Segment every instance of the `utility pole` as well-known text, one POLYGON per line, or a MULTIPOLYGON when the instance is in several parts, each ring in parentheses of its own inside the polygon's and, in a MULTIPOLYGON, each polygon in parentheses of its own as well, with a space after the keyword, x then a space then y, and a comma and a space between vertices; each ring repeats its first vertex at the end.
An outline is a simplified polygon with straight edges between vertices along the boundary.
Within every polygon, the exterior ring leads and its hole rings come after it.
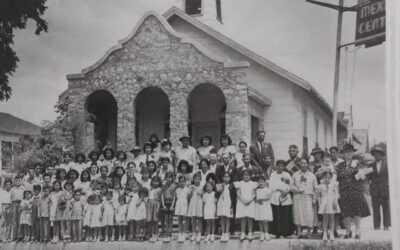
POLYGON ((330 8, 338 11, 337 31, 336 48, 335 65, 334 80, 333 111, 333 118, 332 127, 333 145, 337 145, 337 131, 338 115, 337 117, 338 109, 338 93, 339 87, 340 67, 341 43, 342 32, 343 14, 346 11, 356 11, 356 6, 350 7, 343 7, 344 0, 339 0, 338 5, 329 4, 329 3, 322 2, 311 0, 306 0, 306 2, 330 8))

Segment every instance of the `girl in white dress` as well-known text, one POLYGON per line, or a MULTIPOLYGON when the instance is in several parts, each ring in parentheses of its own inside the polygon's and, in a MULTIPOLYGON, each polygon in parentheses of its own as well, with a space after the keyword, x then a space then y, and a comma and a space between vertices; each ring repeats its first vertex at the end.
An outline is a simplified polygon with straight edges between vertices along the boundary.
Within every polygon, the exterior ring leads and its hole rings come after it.
POLYGON ((236 214, 236 218, 241 218, 241 235, 240 240, 245 240, 245 235, 246 223, 248 227, 248 240, 252 241, 253 237, 252 235, 253 231, 253 223, 255 212, 255 190, 259 184, 250 180, 250 172, 246 169, 242 171, 242 178, 243 180, 239 182, 235 182, 234 184, 237 190, 238 198, 236 214))
POLYGON ((205 239, 205 241, 211 240, 209 241, 213 242, 214 240, 215 227, 216 211, 216 205, 217 201, 214 189, 214 186, 212 182, 207 182, 204 187, 205 193, 203 194, 204 214, 204 219, 206 222, 206 231, 207 235, 205 239))
POLYGON ((90 226, 92 231, 93 231, 93 241, 95 241, 99 242, 101 237, 102 218, 103 214, 103 206, 101 202, 101 198, 100 195, 96 195, 94 199, 94 204, 92 208, 92 214, 90 222, 90 226))
POLYGON ((270 203, 271 194, 272 192, 267 183, 265 177, 261 176, 258 181, 258 188, 256 189, 255 212, 255 221, 257 221, 261 232, 260 239, 261 241, 270 239, 268 232, 268 222, 273 220, 271 204, 270 203))
POLYGON ((93 231, 91 230, 91 226, 90 226, 93 209, 93 206, 95 195, 91 195, 87 198, 87 202, 84 207, 83 227, 85 230, 86 237, 86 241, 92 241, 93 239, 93 231))
POLYGON ((335 214, 340 213, 340 209, 338 201, 339 197, 338 182, 332 180, 334 174, 330 171, 323 172, 321 183, 318 187, 319 199, 319 207, 318 214, 323 215, 323 240, 327 240, 328 235, 327 234, 328 225, 329 227, 329 236, 330 240, 334 239, 335 218, 335 214))
POLYGON ((175 194, 174 199, 172 203, 172 208, 175 204, 175 215, 178 216, 178 242, 184 242, 184 241, 186 237, 185 233, 186 231, 186 220, 188 209, 188 199, 190 191, 188 187, 186 185, 186 179, 183 175, 179 177, 178 182, 179 187, 175 190, 175 194))
POLYGON ((149 192, 147 188, 143 187, 141 187, 139 191, 139 198, 136 203, 136 212, 134 218, 136 222, 136 232, 138 235, 138 240, 141 241, 145 240, 146 228, 146 219, 147 217, 146 204, 148 200, 148 196, 149 192))
POLYGON ((127 219, 128 205, 126 204, 126 200, 124 195, 120 195, 118 199, 119 204, 118 204, 116 208, 115 220, 117 227, 118 225, 119 241, 126 240, 126 233, 127 219))
POLYGON ((54 230, 53 235, 52 243, 56 243, 59 239, 60 229, 60 221, 56 219, 57 210, 59 201, 62 193, 61 188, 61 183, 58 181, 54 181, 53 184, 53 190, 50 194, 49 196, 50 202, 50 217, 49 219, 54 230))
POLYGON ((201 181, 201 176, 199 172, 194 175, 193 180, 193 185, 190 186, 190 199, 188 211, 187 216, 191 218, 192 224, 192 234, 191 241, 195 240, 200 241, 201 239, 202 228, 203 218, 203 201, 202 203, 203 187, 200 185, 201 181))
POLYGON ((114 226, 115 208, 113 199, 113 195, 112 191, 107 191, 106 196, 105 194, 106 200, 103 201, 103 208, 102 225, 104 229, 104 234, 105 236, 104 241, 106 241, 106 243, 109 239, 114 242, 115 230, 114 226), (110 231, 111 233, 111 238, 110 235, 110 231))
POLYGON ((217 208, 217 215, 220 219, 221 230, 222 232, 221 238, 221 242, 225 242, 229 241, 230 225, 231 218, 233 218, 234 213, 237 199, 235 186, 231 183, 231 179, 229 174, 227 171, 223 176, 223 182, 219 189, 217 184, 217 190, 220 194, 218 199, 217 208))
POLYGON ((127 219, 129 223, 129 231, 130 233, 129 240, 133 240, 136 239, 136 234, 135 230, 136 226, 136 221, 135 216, 137 208, 136 206, 137 202, 139 199, 139 194, 140 184, 136 181, 135 180, 132 184, 132 192, 129 193, 127 219))

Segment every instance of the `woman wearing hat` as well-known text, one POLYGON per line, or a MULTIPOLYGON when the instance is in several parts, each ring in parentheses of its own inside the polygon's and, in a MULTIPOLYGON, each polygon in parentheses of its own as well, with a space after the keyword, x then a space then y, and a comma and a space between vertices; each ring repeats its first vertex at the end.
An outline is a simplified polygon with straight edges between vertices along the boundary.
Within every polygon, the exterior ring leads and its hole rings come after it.
MULTIPOLYGON (((310 171, 315 174, 322 166, 323 158, 325 154, 325 153, 321 148, 317 147, 315 148, 313 148, 311 154, 313 158, 313 161, 309 163, 310 171)), ((319 180, 318 181, 319 183, 319 180)))
POLYGON ((212 144, 212 140, 211 136, 207 135, 205 135, 200 138, 200 142, 201 148, 200 146, 197 150, 198 156, 199 154, 200 159, 209 159, 210 152, 214 149, 214 146, 212 144))
POLYGON ((364 193, 364 186, 362 180, 358 180, 354 177, 358 172, 360 168, 358 160, 354 159, 354 154, 355 150, 353 145, 349 144, 345 144, 341 152, 344 154, 345 161, 341 163, 337 166, 337 180, 339 183, 339 192, 340 194, 339 203, 346 229, 345 239, 352 237, 351 230, 352 223, 354 222, 356 228, 355 237, 356 239, 360 239, 361 235, 360 229, 361 219, 370 215, 370 213, 364 193))

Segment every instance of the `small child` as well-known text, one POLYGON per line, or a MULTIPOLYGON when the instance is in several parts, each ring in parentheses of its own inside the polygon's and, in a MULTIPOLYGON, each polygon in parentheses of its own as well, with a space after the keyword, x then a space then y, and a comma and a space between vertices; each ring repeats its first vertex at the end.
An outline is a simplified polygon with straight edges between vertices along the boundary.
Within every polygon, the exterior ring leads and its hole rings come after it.
POLYGON ((84 210, 83 223, 83 227, 85 230, 85 237, 86 241, 92 241, 93 239, 93 233, 94 233, 91 228, 91 219, 93 211, 94 198, 97 196, 93 195, 88 196, 86 206, 85 204, 84 210))
POLYGON ((230 174, 227 171, 223 176, 223 182, 219 191, 220 193, 217 205, 217 215, 220 219, 221 230, 222 232, 221 238, 221 242, 228 242, 229 240, 230 226, 230 222, 234 215, 237 197, 236 190, 234 186, 231 182, 230 174))
POLYGON ((181 243, 185 241, 186 237, 185 233, 186 231, 186 220, 188 208, 188 199, 190 191, 186 184, 187 180, 185 176, 181 175, 178 180, 178 187, 175 191, 174 199, 172 203, 172 208, 175 204, 175 215, 178 216, 178 232, 179 230, 178 238, 178 242, 180 242, 181 243))
POLYGON ((101 233, 102 219, 104 209, 102 204, 101 201, 101 196, 99 195, 95 195, 94 198, 94 203, 92 209, 92 214, 90 222, 90 227, 93 233, 93 241, 95 241, 99 242, 101 237, 101 233))
POLYGON ((139 182, 142 188, 143 187, 144 187, 148 189, 148 191, 151 187, 151 179, 149 169, 147 167, 143 167, 141 171, 141 180, 140 178, 139 182))
POLYGON ((127 220, 128 206, 126 203, 126 199, 124 195, 120 195, 118 199, 119 204, 118 204, 116 208, 115 215, 116 226, 118 227, 119 241, 123 241, 122 240, 126 241, 126 232, 127 220))
POLYGON ((115 208, 113 199, 113 195, 112 191, 107 191, 105 195, 106 200, 103 201, 103 210, 102 225, 104 229, 104 236, 105 236, 104 240, 105 242, 110 241, 108 240, 114 241, 115 233, 114 222, 115 212, 115 208), (110 235, 111 232, 111 237, 110 235))
POLYGON ((11 239, 11 233, 13 221, 12 213, 11 194, 12 184, 12 180, 7 178, 4 182, 4 188, 0 193, 1 218, 1 224, 4 229, 4 241, 8 243, 11 239))
POLYGON ((336 213, 340 213, 340 210, 338 202, 339 197, 338 186, 337 181, 332 181, 333 173, 327 170, 322 176, 321 184, 318 186, 319 200, 319 207, 318 214, 323 215, 323 241, 328 239, 327 231, 329 225, 329 236, 330 240, 334 240, 335 217, 334 217, 336 213))
POLYGON ((157 176, 156 176, 152 178, 151 184, 151 188, 149 191, 149 195, 146 208, 147 214, 148 230, 149 232, 150 242, 153 242, 158 241, 158 229, 159 213, 160 209, 161 183, 161 179, 157 176))
POLYGON ((255 221, 257 221, 261 232, 260 239, 262 242, 264 239, 268 241, 270 239, 268 231, 268 223, 273 220, 272 213, 272 209, 270 203, 271 194, 272 192, 269 187, 264 176, 260 176, 258 182, 258 188, 256 189, 255 208, 255 221))
POLYGON ((137 209, 136 205, 139 199, 139 194, 140 184, 136 181, 135 180, 132 184, 132 192, 129 193, 128 200, 128 206, 127 219, 129 223, 129 234, 130 232, 129 240, 137 240, 138 231, 135 232, 137 222, 135 217, 137 209))
POLYGON ((57 180, 53 182, 53 191, 49 194, 50 204, 49 219, 51 224, 53 224, 53 237, 51 242, 56 244, 59 240, 60 229, 61 217, 61 212, 58 208, 60 198, 62 194, 61 187, 61 182, 57 180))
POLYGON ((14 185, 11 189, 11 193, 12 215, 12 230, 11 228, 12 235, 12 239, 17 241, 20 237, 20 224, 19 224, 21 212, 20 207, 21 202, 23 199, 25 190, 22 184, 22 179, 20 175, 17 175, 14 179, 14 185))
POLYGON ((161 221, 162 233, 165 233, 166 238, 165 236, 164 242, 170 242, 171 237, 172 233, 172 218, 174 210, 172 203, 174 199, 176 186, 173 180, 174 180, 174 173, 172 172, 166 172, 164 181, 165 183, 162 188, 161 197, 161 221))
POLYGON ((143 241, 147 240, 146 237, 146 219, 147 215, 146 210, 146 204, 148 199, 148 195, 149 193, 147 188, 143 187, 141 187, 139 191, 139 199, 137 200, 135 217, 134 218, 136 222, 136 234, 138 235, 138 239, 139 241, 143 241))
POLYGON ((82 236, 82 222, 84 210, 84 206, 82 201, 81 200, 81 190, 79 189, 74 191, 73 196, 73 201, 71 201, 71 226, 72 238, 73 242, 80 242, 82 239, 81 234, 82 236))
POLYGON ((41 186, 39 185, 34 185, 33 188, 32 207, 32 219, 31 217, 32 225, 32 232, 31 236, 33 241, 37 243, 38 242, 40 241, 40 225, 38 213, 39 207, 41 188, 41 186))
POLYGON ((40 241, 43 242, 48 242, 50 238, 50 223, 49 219, 50 215, 50 203, 51 205, 50 196, 50 187, 48 186, 43 186, 42 190, 42 194, 39 200, 38 215, 40 223, 40 241))
POLYGON ((118 204, 119 200, 119 197, 124 194, 124 191, 121 185, 121 183, 118 179, 114 179, 113 184, 112 194, 113 198, 114 204, 118 204))
POLYGON ((203 186, 200 185, 201 181, 201 175, 199 172, 194 175, 193 180, 193 185, 190 186, 190 199, 187 216, 191 218, 192 224, 192 232, 191 241, 197 240, 195 241, 200 242, 201 238, 203 219, 203 202, 202 198, 203 192, 203 186))
POLYGON ((21 213, 19 223, 21 227, 22 237, 25 242, 29 242, 31 239, 31 235, 32 215, 32 191, 28 190, 26 190, 23 195, 24 197, 22 201, 21 202, 20 207, 21 213))
POLYGON ((64 190, 60 198, 59 208, 62 212, 61 223, 61 235, 64 241, 69 242, 71 241, 71 202, 73 199, 73 191, 74 187, 72 182, 67 181, 64 185, 64 190))
POLYGON ((253 237, 252 235, 253 231, 253 222, 255 214, 255 202, 254 204, 255 196, 255 190, 259 184, 250 180, 250 174, 249 170, 245 169, 242 172, 242 181, 234 182, 234 184, 237 190, 238 198, 236 214, 236 218, 241 218, 241 234, 240 239, 242 242, 245 238, 246 223, 248 228, 248 240, 252 241, 253 237))
POLYGON ((205 239, 205 241, 211 240, 209 241, 213 242, 215 237, 214 235, 215 231, 216 208, 216 206, 217 200, 215 196, 214 186, 212 182, 209 181, 205 183, 204 190, 203 198, 204 210, 204 220, 206 221, 207 231, 206 230, 207 235, 205 239))

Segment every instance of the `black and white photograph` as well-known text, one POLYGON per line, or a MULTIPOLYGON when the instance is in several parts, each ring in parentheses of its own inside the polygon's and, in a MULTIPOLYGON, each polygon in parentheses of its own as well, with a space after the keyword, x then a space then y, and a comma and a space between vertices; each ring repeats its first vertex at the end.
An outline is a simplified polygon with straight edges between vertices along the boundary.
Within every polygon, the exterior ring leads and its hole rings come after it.
POLYGON ((255 249, 381 249, 400 249, 400 169, 400 1, 391 0, 0 0, 0 248, 5 250, 156 249, 242 250, 255 249))

